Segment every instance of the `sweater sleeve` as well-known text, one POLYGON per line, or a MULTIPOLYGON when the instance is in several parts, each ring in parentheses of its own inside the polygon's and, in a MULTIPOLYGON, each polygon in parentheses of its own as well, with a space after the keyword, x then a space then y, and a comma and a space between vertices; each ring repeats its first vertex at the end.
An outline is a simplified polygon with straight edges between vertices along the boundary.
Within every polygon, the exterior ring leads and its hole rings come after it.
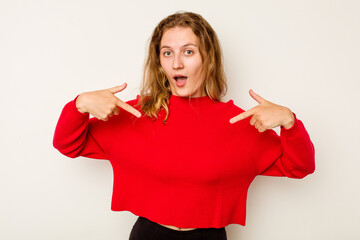
POLYGON ((252 153, 255 163, 257 175, 278 176, 286 176, 292 178, 302 178, 309 174, 313 173, 315 169, 315 157, 314 159, 315 152, 313 144, 310 139, 309 135, 301 121, 297 119, 295 113, 295 124, 289 129, 281 128, 280 137, 272 130, 268 130, 263 133, 257 133, 255 144, 256 149, 252 153))
MULTIPOLYGON (((69 157, 74 158, 81 156, 98 159, 105 159, 109 160, 109 153, 113 139, 114 139, 115 133, 118 126, 125 123, 129 115, 125 110, 121 109, 119 115, 111 117, 108 121, 104 121, 94 118, 89 118, 89 114, 79 112, 75 104, 76 98, 65 105, 62 111, 56 127, 52 145, 63 154, 69 157), (122 122, 118 120, 122 118, 122 122)), ((136 99, 126 102, 132 105, 135 105, 136 99)))

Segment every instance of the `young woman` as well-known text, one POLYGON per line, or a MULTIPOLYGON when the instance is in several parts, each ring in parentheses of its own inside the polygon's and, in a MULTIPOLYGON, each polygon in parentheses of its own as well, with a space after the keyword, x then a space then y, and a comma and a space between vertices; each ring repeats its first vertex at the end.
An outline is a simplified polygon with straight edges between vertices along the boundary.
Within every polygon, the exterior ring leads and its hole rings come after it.
POLYGON ((55 130, 54 145, 61 153, 74 158, 80 156, 109 160, 113 166, 114 180, 112 203, 112 211, 129 211, 139 216, 130 234, 130 240, 160 240, 164 239, 193 240, 205 239, 222 240, 227 239, 225 227, 232 223, 245 225, 247 191, 250 184, 257 175, 284 176, 295 178, 302 178, 314 171, 314 147, 302 123, 288 108, 269 102, 250 90, 250 94, 259 104, 246 112, 234 105, 232 101, 220 102, 227 89, 223 70, 221 50, 216 34, 206 20, 197 14, 189 12, 180 12, 169 16, 161 21, 152 33, 144 74, 144 79, 140 95, 135 99, 125 103, 114 95, 126 89, 126 84, 108 89, 83 93, 65 105, 55 130), (279 137, 271 128, 281 126, 281 133, 279 137), (89 119, 89 113, 95 117, 89 119))

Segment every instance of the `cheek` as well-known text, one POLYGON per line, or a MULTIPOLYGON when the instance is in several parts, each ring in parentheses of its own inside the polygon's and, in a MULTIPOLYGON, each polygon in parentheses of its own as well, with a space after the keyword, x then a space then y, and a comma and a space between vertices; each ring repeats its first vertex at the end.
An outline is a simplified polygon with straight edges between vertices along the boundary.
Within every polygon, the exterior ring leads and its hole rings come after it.
POLYGON ((167 62, 160 59, 160 65, 162 68, 166 76, 170 75, 169 74, 169 68, 167 62))
POLYGON ((202 58, 198 59, 192 63, 192 65, 193 73, 197 75, 198 76, 200 76, 202 68, 202 63, 201 59, 202 58))

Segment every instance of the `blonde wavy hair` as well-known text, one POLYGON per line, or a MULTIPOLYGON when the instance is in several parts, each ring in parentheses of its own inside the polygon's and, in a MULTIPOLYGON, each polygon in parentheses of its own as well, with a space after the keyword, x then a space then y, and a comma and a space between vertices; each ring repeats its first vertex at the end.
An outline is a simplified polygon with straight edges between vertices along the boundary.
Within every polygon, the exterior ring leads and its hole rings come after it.
POLYGON ((141 86, 139 103, 138 104, 146 115, 152 118, 158 118, 158 113, 160 109, 164 109, 167 113, 162 123, 166 123, 169 115, 169 110, 168 105, 171 94, 170 84, 160 64, 160 45, 162 37, 165 31, 176 26, 191 28, 199 41, 199 49, 203 63, 202 71, 204 71, 205 80, 200 88, 214 101, 220 101, 222 97, 226 94, 227 86, 223 66, 223 59, 219 41, 215 32, 207 21, 201 15, 190 12, 178 12, 163 19, 155 28, 150 39, 147 57, 144 68, 143 79, 141 86))

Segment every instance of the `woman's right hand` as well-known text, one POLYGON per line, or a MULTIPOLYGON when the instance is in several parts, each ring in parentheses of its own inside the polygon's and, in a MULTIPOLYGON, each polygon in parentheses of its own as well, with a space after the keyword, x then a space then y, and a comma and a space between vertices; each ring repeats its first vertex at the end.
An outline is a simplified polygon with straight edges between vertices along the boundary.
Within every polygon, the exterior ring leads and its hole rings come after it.
POLYGON ((119 92, 120 92, 126 88, 127 84, 126 83, 122 84, 122 85, 107 89, 95 91, 87 92, 80 94, 76 100, 75 104, 79 112, 85 113, 89 113, 95 117, 100 120, 107 121, 111 116, 116 115, 120 113, 119 107, 138 117, 141 117, 141 113, 137 110, 128 104, 122 101, 114 95, 119 92))

